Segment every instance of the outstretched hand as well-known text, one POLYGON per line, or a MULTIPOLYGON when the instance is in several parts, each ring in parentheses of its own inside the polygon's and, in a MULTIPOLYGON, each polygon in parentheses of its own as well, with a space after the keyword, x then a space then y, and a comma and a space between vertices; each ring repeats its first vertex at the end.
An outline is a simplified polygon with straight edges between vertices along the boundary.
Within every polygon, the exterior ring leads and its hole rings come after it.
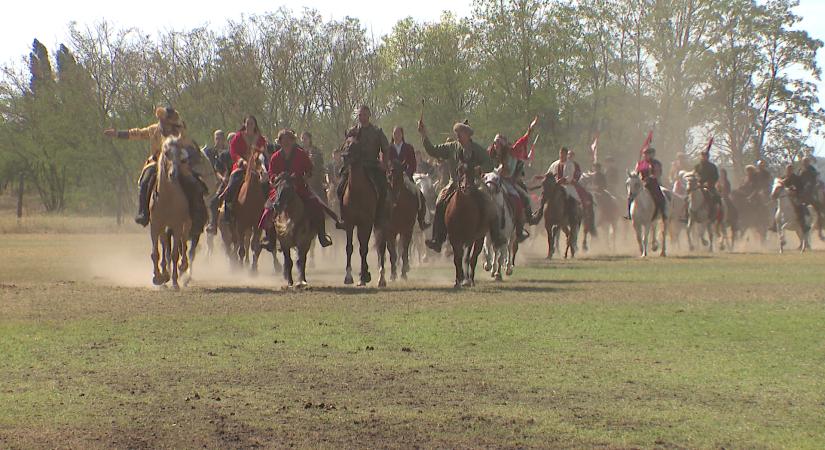
POLYGON ((111 138, 116 137, 117 133, 117 132, 115 129, 111 128, 107 129, 106 129, 103 131, 104 135, 111 138))

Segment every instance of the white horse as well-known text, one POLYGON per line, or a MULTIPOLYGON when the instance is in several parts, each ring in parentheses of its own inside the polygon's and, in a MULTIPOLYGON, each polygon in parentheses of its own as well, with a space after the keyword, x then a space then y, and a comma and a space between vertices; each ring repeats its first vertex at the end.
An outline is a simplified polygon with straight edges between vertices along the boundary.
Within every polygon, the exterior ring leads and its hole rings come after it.
POLYGON ((779 250, 780 254, 784 252, 784 247, 786 243, 785 232, 787 230, 796 232, 800 243, 799 249, 803 252, 811 247, 810 242, 811 218, 813 212, 809 206, 802 225, 800 223, 799 218, 792 192, 784 186, 781 179, 776 178, 772 189, 771 198, 776 200, 777 204, 775 216, 776 224, 776 228, 779 238, 779 250))
POLYGON ((664 211, 656 212, 655 202, 653 196, 645 187, 639 174, 629 172, 626 184, 628 196, 633 199, 630 208, 630 215, 640 252, 640 257, 646 257, 648 253, 649 239, 651 232, 653 240, 651 247, 654 252, 658 245, 656 235, 659 228, 657 218, 661 219, 661 247, 660 256, 666 256, 666 239, 671 208, 670 192, 662 187, 665 199, 664 211))
MULTIPOLYGON (((426 222, 431 224, 435 209, 435 204, 438 193, 434 182, 428 173, 414 173, 413 178, 414 182, 425 198, 426 206, 426 222)), ((418 263, 426 263, 429 258, 429 254, 430 250, 425 246, 424 242, 426 238, 424 232, 415 226, 414 231, 412 249, 416 251, 418 255, 418 263)))
POLYGON ((489 233, 485 238, 483 251, 485 259, 484 270, 490 271, 491 277, 498 281, 503 279, 501 268, 505 266, 505 271, 508 276, 512 274, 514 263, 513 258, 516 242, 515 224, 512 211, 505 197, 503 182, 498 172, 485 173, 484 180, 484 187, 491 197, 496 208, 502 229, 502 235, 507 238, 505 243, 497 247, 493 244, 489 233))

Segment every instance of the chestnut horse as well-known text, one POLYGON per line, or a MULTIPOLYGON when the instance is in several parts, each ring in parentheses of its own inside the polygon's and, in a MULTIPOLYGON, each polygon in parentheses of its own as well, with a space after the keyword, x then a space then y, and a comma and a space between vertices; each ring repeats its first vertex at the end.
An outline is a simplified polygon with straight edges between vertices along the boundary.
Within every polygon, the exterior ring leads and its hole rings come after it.
POLYGON ((301 198, 296 194, 291 177, 281 176, 274 181, 274 185, 278 198, 275 211, 271 215, 273 225, 277 235, 278 242, 284 258, 283 275, 289 287, 293 287, 294 283, 292 274, 293 262, 291 255, 291 249, 297 249, 298 287, 300 289, 307 287, 306 270, 307 256, 315 236, 315 229, 312 225, 310 217, 301 198))
MULTIPOLYGON (((246 162, 244 180, 239 190, 233 213, 232 222, 229 227, 231 237, 232 247, 238 256, 236 262, 242 266, 249 261, 250 246, 252 253, 252 260, 251 269, 253 273, 257 271, 258 259, 262 249, 260 244, 261 230, 258 226, 266 201, 265 190, 268 186, 268 180, 259 154, 255 153, 250 161, 246 162)), ((235 259, 230 253, 230 258, 235 259)))
POLYGON ((388 171, 388 180, 390 195, 392 200, 389 219, 385 225, 376 229, 377 247, 379 270, 379 287, 386 287, 385 270, 385 258, 387 251, 390 255, 391 273, 390 281, 395 281, 397 276, 397 265, 400 258, 401 264, 401 279, 407 279, 407 274, 410 268, 409 261, 410 246, 418 211, 419 196, 407 187, 405 168, 398 160, 393 160, 388 171))
POLYGON ((344 223, 347 238, 346 251, 346 273, 344 282, 347 286, 353 283, 351 259, 354 248, 353 243, 353 234, 356 227, 359 244, 359 251, 361 258, 361 266, 359 286, 364 286, 371 281, 367 260, 370 238, 375 224, 378 199, 378 194, 375 186, 368 176, 363 162, 358 160, 360 145, 356 137, 349 137, 344 145, 347 149, 343 150, 353 158, 345 163, 349 165, 349 175, 344 187, 343 198, 341 205, 341 218, 344 223))
POLYGON ((179 273, 186 274, 189 267, 189 263, 186 248, 192 222, 189 213, 188 201, 179 180, 183 148, 177 138, 169 137, 164 141, 157 162, 157 180, 150 203, 150 232, 152 243, 153 283, 159 287, 170 280, 169 267, 171 263, 171 279, 173 288, 177 289, 179 273))
POLYGON ((566 245, 564 257, 575 257, 578 235, 583 214, 580 204, 568 196, 563 186, 559 185, 554 176, 546 176, 543 183, 543 188, 545 203, 542 213, 548 241, 548 248, 547 259, 551 259, 556 250, 561 232, 566 234, 566 245))
POLYGON ((448 239, 452 247, 456 276, 454 288, 473 286, 476 267, 479 255, 483 249, 485 237, 489 230, 489 222, 485 214, 485 202, 482 196, 487 194, 479 190, 475 182, 476 173, 464 163, 460 163, 458 170, 459 176, 459 185, 447 204, 445 215, 445 222, 448 239))

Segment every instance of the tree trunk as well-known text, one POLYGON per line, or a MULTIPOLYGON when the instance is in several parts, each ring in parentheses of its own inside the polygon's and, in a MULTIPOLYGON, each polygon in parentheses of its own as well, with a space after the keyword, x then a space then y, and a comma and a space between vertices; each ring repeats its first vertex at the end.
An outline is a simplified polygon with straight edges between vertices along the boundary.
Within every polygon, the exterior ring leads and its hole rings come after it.
POLYGON ((22 219, 23 209, 24 182, 25 176, 22 172, 19 177, 18 189, 17 198, 17 210, 16 212, 18 220, 22 219))

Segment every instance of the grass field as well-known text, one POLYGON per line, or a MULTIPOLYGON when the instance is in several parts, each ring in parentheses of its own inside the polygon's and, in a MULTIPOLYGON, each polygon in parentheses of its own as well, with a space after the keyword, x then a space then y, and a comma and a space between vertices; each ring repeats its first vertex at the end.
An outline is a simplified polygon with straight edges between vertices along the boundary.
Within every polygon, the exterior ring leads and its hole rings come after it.
POLYGON ((571 262, 532 260, 504 284, 483 280, 475 289, 453 292, 451 267, 444 264, 414 270, 412 279, 384 290, 343 288, 341 267, 310 270, 313 291, 298 293, 282 291, 265 258, 259 278, 220 279, 205 263, 194 285, 179 292, 149 289, 148 239, 142 235, 0 235, 0 448, 59 447, 185 448, 202 447, 392 447, 823 448, 825 437, 825 254, 744 254, 640 259, 628 257, 587 257, 571 262))

